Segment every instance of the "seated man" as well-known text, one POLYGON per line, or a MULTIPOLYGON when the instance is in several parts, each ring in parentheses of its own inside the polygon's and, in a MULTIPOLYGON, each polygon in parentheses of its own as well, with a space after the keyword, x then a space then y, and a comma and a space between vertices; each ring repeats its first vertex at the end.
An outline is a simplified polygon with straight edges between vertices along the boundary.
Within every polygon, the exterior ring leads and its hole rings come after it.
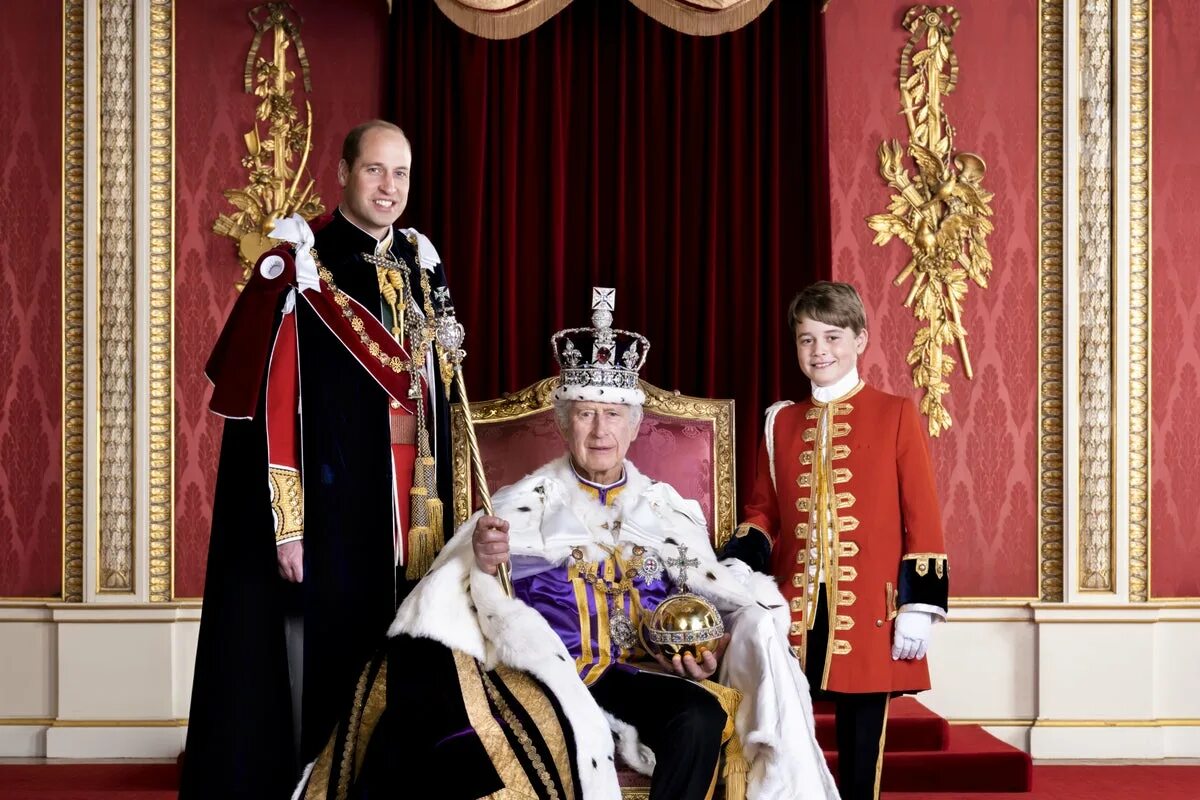
POLYGON ((553 340, 563 371, 554 406, 568 452, 494 496, 494 517, 477 513, 461 527, 401 608, 389 634, 385 720, 367 729, 380 663, 364 672, 355 714, 336 734, 314 770, 314 785, 331 787, 340 780, 360 784, 436 778, 439 797, 481 797, 505 787, 540 797, 618 798, 611 730, 617 734, 621 756, 631 767, 652 776, 650 796, 656 800, 698 800, 712 796, 729 705, 698 682, 715 674, 742 694, 734 722, 749 768, 745 795, 751 798, 836 798, 836 790, 815 739, 807 683, 787 645, 788 609, 771 578, 718 564, 698 504, 642 474, 624 457, 639 428, 643 396, 636 379, 648 345, 642 337, 611 329, 611 297, 600 290, 593 328, 562 331, 553 340), (659 603, 683 582, 718 608, 730 633, 714 652, 651 661, 639 635, 659 603), (356 766, 366 737, 372 751, 384 748, 408 763, 392 767, 356 766), (490 576, 511 557, 514 599, 490 576), (460 695, 437 669, 452 662, 460 695), (418 650, 437 663, 416 665, 409 653, 418 650), (475 763, 484 765, 474 787, 465 786, 475 763))

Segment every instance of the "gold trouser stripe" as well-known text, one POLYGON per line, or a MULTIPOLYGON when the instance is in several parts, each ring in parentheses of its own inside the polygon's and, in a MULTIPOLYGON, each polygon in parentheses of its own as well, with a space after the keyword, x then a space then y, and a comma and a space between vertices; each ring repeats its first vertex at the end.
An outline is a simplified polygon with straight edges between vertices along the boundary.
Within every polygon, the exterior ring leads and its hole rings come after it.
POLYGON ((881 785, 881 777, 889 709, 890 707, 890 697, 885 700, 883 712, 883 719, 878 749, 874 785, 874 796, 875 800, 879 800, 881 785))
POLYGON ((464 706, 469 720, 504 786, 520 796, 537 796, 522 765, 510 745, 507 737, 494 717, 484 689, 477 662, 473 657, 455 649, 454 654, 460 687, 463 693, 464 706))

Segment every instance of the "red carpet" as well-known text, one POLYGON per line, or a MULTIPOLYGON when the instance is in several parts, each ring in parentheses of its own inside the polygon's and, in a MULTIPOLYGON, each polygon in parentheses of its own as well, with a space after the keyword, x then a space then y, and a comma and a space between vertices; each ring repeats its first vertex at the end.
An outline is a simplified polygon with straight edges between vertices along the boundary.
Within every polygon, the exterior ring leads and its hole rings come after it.
MULTIPOLYGON (((1200 795, 1200 766, 1034 766, 1034 791, 1024 794, 951 792, 936 794, 936 800, 1161 800, 1196 800, 1200 795)), ((0 765, 0 800, 174 800, 177 770, 173 764, 108 764, 0 765)), ((899 792, 885 791, 882 800, 928 800, 929 792, 899 792)))
MULTIPOLYGON (((885 791, 936 794, 940 800, 949 792, 1025 792, 1029 790, 1031 777, 1031 759, 1027 754, 1001 741, 976 726, 952 726, 910 696, 892 700, 886 735, 882 787, 885 791)), ((835 732, 831 706, 818 703, 815 708, 818 740, 822 745, 831 768, 836 773, 835 732)))
MULTIPOLYGON (((1107 766, 1090 765, 1082 766, 1041 765, 1033 767, 1033 792, 1025 794, 986 793, 939 793, 935 800, 1195 800, 1200 797, 1200 766, 1119 765, 1107 766)), ((927 792, 896 792, 884 791, 881 800, 928 800, 927 792)))
MULTIPOLYGON (((1200 766, 1032 766, 1028 756, 973 726, 951 726, 911 698, 893 700, 885 749, 883 800, 1113 800, 1197 800, 1200 796, 1200 766)), ((0 764, 0 800, 175 800, 179 767, 174 763, 115 763, 0 764)), ((817 705, 818 740, 828 749, 833 743, 833 718, 828 708, 817 705)), ((826 751, 832 767, 836 768, 836 754, 826 751)))

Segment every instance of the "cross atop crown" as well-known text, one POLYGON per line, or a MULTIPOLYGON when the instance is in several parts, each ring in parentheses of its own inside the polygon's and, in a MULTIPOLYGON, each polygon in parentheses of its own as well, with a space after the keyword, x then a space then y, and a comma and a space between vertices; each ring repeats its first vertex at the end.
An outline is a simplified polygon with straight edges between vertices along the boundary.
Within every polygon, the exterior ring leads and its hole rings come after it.
POLYGON ((559 387, 556 391, 556 399, 637 404, 644 402, 644 395, 639 387, 638 374, 648 354, 649 342, 642 334, 611 328, 615 306, 615 288, 594 287, 592 291, 592 328, 570 328, 557 332, 551 339, 553 351, 561 370, 559 387), (585 359, 585 353, 590 353, 590 359, 585 359))

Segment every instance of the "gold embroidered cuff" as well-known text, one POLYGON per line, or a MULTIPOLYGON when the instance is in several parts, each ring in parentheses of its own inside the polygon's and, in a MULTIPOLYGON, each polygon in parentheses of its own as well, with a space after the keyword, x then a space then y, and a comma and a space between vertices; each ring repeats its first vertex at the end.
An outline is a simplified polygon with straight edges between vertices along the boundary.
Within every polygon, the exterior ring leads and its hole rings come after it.
POLYGON ((275 540, 277 545, 303 539, 303 493, 300 473, 297 469, 271 465, 269 469, 270 499, 275 529, 275 540))
POLYGON ((902 561, 912 560, 916 562, 914 568, 917 575, 922 577, 927 575, 932 564, 935 574, 939 579, 944 577, 946 564, 948 558, 946 553, 911 553, 903 556, 902 561))

